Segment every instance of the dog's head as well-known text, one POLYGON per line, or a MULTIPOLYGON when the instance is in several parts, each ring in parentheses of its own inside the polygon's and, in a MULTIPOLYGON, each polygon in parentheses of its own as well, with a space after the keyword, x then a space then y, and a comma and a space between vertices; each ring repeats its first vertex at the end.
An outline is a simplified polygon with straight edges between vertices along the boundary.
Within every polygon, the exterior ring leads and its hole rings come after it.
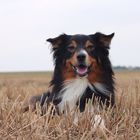
POLYGON ((86 35, 69 35, 63 34, 55 38, 50 38, 46 40, 51 43, 53 48, 54 57, 55 65, 60 68, 61 67, 64 79, 69 79, 75 77, 82 77, 87 76, 90 81, 91 78, 96 80, 100 78, 96 75, 100 75, 102 71, 102 70, 107 68, 108 63, 110 64, 108 57, 109 51, 108 53, 109 47, 109 46, 114 35, 114 33, 107 35, 100 33, 94 33, 96 34, 86 35))

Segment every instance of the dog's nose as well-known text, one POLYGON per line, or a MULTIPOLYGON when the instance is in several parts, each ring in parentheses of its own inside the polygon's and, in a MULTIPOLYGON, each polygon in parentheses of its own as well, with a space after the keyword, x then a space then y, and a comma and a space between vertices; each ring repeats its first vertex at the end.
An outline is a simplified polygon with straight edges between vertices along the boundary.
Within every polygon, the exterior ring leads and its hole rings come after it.
POLYGON ((83 62, 85 60, 86 56, 84 53, 81 53, 77 55, 77 59, 79 62, 83 62))

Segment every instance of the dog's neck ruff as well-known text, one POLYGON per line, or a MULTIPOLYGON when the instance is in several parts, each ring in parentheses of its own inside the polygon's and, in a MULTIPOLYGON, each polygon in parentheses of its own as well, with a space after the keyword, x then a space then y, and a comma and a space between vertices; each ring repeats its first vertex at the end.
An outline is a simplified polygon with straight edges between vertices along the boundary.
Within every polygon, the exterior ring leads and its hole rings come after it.
POLYGON ((58 105, 59 111, 62 113, 64 110, 68 110, 66 108, 67 106, 69 110, 72 111, 76 105, 77 100, 78 101, 85 91, 87 87, 91 87, 91 86, 87 78, 85 77, 81 78, 78 78, 70 80, 65 81, 62 89, 60 92, 59 96, 63 99, 62 100, 58 105))
POLYGON ((67 110, 71 111, 70 112, 75 109, 76 105, 76 104, 80 99, 82 95, 83 95, 87 88, 90 88, 93 93, 97 94, 101 94, 105 96, 108 96, 109 97, 111 93, 107 88, 105 85, 105 84, 97 82, 93 84, 89 82, 86 76, 82 77, 78 77, 75 79, 68 80, 64 81, 63 86, 63 87, 60 91, 58 97, 60 97, 62 99, 60 103, 57 106, 59 110, 60 113, 62 113, 67 110))

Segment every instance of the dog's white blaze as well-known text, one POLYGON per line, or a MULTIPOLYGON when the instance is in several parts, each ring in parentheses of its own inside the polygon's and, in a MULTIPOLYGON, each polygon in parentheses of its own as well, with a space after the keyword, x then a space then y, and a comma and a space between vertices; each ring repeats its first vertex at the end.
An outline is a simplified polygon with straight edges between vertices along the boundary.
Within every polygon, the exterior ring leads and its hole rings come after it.
POLYGON ((62 100, 58 105, 59 110, 61 113, 67 108, 65 108, 68 104, 68 108, 70 109, 71 112, 76 106, 76 103, 83 94, 84 93, 86 89, 89 85, 88 79, 85 77, 81 78, 79 78, 71 80, 66 81, 64 84, 64 88, 60 91, 61 93, 62 100))
POLYGON ((80 54, 85 54, 86 55, 86 59, 85 60, 87 65, 88 63, 88 59, 89 59, 87 51, 83 49, 81 49, 79 53, 80 54))
POLYGON ((88 53, 83 49, 81 49, 79 53, 80 54, 81 53, 86 55, 87 57, 88 55, 88 53))

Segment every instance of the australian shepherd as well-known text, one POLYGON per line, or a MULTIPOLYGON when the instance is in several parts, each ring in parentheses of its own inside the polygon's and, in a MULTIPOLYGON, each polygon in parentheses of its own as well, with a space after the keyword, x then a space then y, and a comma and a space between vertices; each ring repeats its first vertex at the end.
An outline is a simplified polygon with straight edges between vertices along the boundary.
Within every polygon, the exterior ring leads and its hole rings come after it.
POLYGON ((95 98, 97 98, 101 107, 102 105, 109 106, 113 106, 115 102, 114 87, 114 75, 109 57, 109 53, 110 45, 112 39, 114 35, 114 33, 107 35, 98 32, 90 35, 85 35, 81 34, 71 35, 63 34, 55 38, 50 38, 46 40, 51 43, 53 55, 54 63, 55 66, 53 76, 49 86, 49 90, 45 93, 39 96, 35 96, 30 99, 30 104, 35 104, 38 100, 42 108, 46 104, 52 103, 56 108, 58 114, 65 112, 67 105, 71 112, 75 107, 79 107, 80 112, 84 112, 87 101, 90 100, 94 103, 95 98))

